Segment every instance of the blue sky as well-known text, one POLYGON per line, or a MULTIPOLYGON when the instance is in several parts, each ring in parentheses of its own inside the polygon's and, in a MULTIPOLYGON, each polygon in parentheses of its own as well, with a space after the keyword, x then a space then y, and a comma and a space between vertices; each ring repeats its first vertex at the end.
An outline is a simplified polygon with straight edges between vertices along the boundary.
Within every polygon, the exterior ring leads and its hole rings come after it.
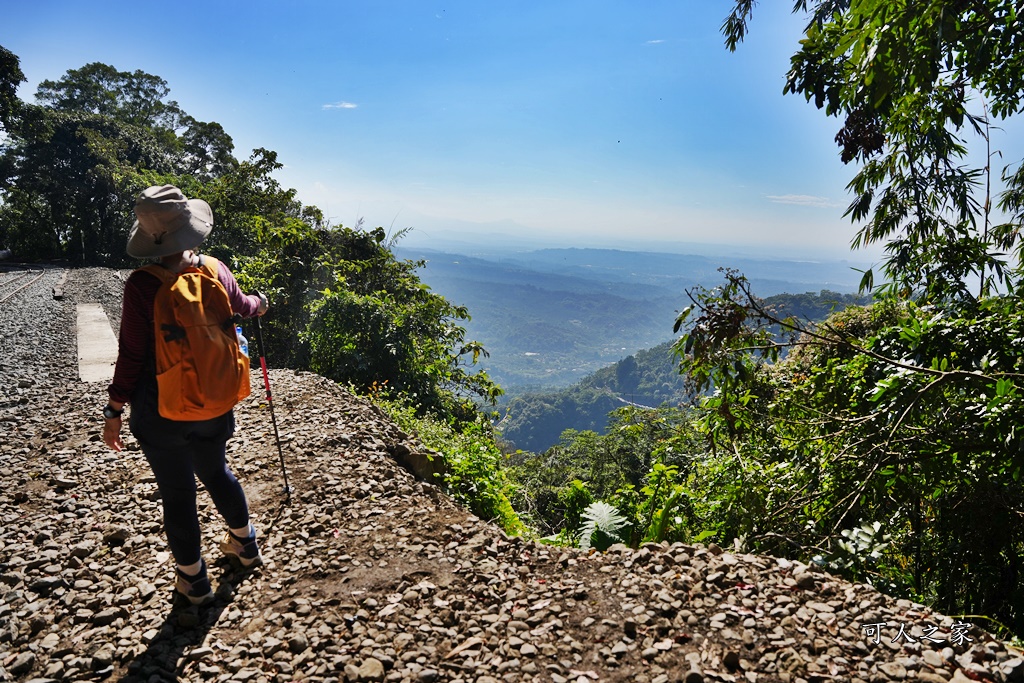
POLYGON ((300 201, 321 207, 334 223, 413 227, 413 243, 456 232, 585 246, 648 246, 659 241, 725 244, 756 251, 768 244, 810 253, 844 254, 855 229, 842 215, 852 168, 841 165, 832 139, 839 125, 799 97, 781 95, 789 57, 799 40, 801 19, 787 13, 791 3, 768 2, 758 5, 749 39, 735 54, 725 49, 719 28, 731 5, 724 0, 511 2, 346 1, 68 2, 38 0, 5 7, 0 43, 18 56, 28 80, 19 94, 30 100, 38 83, 97 60, 127 71, 140 69, 164 78, 182 109, 201 120, 220 122, 233 138, 240 158, 258 146, 275 150, 286 167, 277 176, 284 186, 297 188, 300 201))

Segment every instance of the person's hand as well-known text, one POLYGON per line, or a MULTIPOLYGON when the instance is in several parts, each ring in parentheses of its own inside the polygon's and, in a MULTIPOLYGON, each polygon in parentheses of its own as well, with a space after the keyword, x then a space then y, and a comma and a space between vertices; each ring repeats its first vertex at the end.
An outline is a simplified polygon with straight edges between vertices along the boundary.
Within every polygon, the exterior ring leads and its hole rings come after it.
POLYGON ((257 312, 257 316, 263 316, 267 311, 269 307, 269 302, 266 296, 261 292, 257 291, 256 294, 260 301, 259 306, 257 312))
POLYGON ((108 447, 115 451, 121 451, 124 445, 121 436, 122 417, 110 419, 104 419, 103 440, 108 447))

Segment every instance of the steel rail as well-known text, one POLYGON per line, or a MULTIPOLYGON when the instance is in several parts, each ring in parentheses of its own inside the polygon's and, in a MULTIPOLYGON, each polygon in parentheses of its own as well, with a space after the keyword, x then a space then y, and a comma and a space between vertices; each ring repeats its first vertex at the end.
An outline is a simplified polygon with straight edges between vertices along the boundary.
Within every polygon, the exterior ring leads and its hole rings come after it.
POLYGON ((6 285, 19 282, 22 278, 35 273, 39 273, 33 279, 17 288, 8 294, 0 298, 0 304, 4 303, 23 290, 39 281, 45 273, 44 269, 39 271, 28 271, 22 275, 6 282, 0 283, 0 285, 6 285))

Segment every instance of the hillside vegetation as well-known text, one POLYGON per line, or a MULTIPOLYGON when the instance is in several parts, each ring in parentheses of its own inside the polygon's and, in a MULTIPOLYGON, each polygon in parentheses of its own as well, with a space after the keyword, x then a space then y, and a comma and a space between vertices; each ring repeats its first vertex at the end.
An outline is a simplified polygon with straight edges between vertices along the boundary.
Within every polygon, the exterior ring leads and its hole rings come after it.
MULTIPOLYGON (((672 341, 630 355, 589 375, 567 389, 510 394, 500 402, 502 417, 498 427, 509 448, 540 452, 558 443, 565 430, 604 432, 612 418, 611 412, 628 405, 655 408, 664 405, 677 406, 692 398, 685 375, 681 374, 672 341)), ((779 294, 765 298, 764 304, 783 317, 791 316, 800 321, 816 322, 850 305, 868 303, 866 297, 823 290, 819 293, 779 294)))

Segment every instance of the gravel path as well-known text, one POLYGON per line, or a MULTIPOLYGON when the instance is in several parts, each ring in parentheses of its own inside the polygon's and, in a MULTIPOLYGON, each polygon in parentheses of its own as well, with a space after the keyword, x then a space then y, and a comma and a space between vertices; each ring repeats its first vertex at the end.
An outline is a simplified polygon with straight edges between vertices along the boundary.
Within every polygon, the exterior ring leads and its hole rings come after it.
MULTIPOLYGON (((205 492, 200 498, 206 550, 218 599, 206 609, 171 607, 172 564, 162 534, 158 492, 134 440, 121 455, 106 450, 99 438, 105 387, 76 381, 74 304, 100 300, 117 325, 122 274, 100 269, 74 271, 46 270, 36 282, 0 306, 0 681, 380 681, 494 683, 498 681, 688 683, 707 681, 1024 681, 1024 659, 976 627, 787 560, 729 552, 715 545, 653 545, 592 555, 516 539, 463 511, 433 485, 419 481, 395 460, 420 447, 371 405, 313 374, 274 369, 271 376, 287 471, 295 491, 287 498, 266 404, 255 395, 237 407, 238 432, 229 445, 231 460, 248 492, 267 564, 244 573, 216 555, 220 524, 205 492), (51 293, 66 275, 65 298, 56 301, 51 293)), ((0 271, 0 301, 4 298, 9 271, 0 271)))

